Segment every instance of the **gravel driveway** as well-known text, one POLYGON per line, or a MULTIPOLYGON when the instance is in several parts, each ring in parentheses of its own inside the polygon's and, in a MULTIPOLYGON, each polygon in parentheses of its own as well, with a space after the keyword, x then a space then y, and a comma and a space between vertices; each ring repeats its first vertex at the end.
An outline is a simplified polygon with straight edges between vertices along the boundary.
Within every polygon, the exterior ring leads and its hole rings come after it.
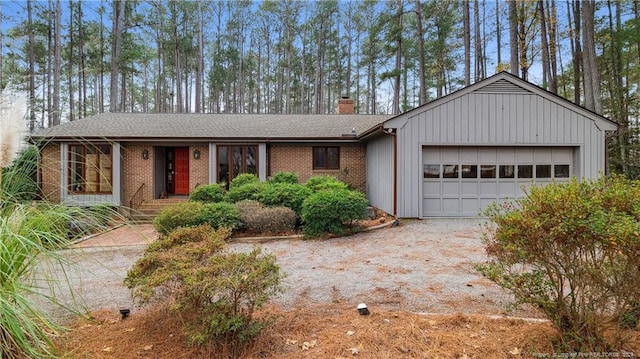
MULTIPOLYGON (((460 312, 471 313, 502 314, 510 297, 503 290, 481 276, 473 268, 474 263, 485 261, 486 257, 481 241, 481 219, 430 219, 426 220, 403 220, 401 226, 376 230, 347 237, 324 240, 278 240, 264 243, 232 242, 228 249, 236 251, 249 251, 256 245, 263 247, 264 251, 275 254, 282 269, 287 275, 283 282, 285 292, 273 300, 287 309, 316 303, 338 302, 354 308, 361 302, 366 302, 371 311, 378 307, 419 312, 446 313, 460 312)), ((146 245, 75 248, 62 253, 70 262, 66 273, 87 309, 117 309, 123 307, 134 308, 129 291, 122 286, 122 281, 131 266, 141 255, 146 245)), ((73 304, 74 300, 62 288, 57 294, 65 303, 73 304)), ((62 316, 60 311, 49 307, 56 316, 62 316)), ((529 316, 535 313, 515 313, 529 316)))

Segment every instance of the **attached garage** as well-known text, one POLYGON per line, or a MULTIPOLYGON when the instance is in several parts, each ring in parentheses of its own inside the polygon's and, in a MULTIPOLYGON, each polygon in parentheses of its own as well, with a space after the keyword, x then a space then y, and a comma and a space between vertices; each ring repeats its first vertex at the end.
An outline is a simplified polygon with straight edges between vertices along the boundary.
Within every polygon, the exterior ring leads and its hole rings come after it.
POLYGON ((367 189, 371 203, 399 217, 408 218, 477 216, 488 204, 521 197, 532 183, 544 185, 556 181, 568 181, 571 177, 584 178, 595 178, 605 171, 606 132, 617 130, 616 124, 607 119, 513 75, 503 72, 465 88, 390 119, 361 136, 367 143, 367 189), (376 196, 377 193, 391 193, 393 198, 376 196))

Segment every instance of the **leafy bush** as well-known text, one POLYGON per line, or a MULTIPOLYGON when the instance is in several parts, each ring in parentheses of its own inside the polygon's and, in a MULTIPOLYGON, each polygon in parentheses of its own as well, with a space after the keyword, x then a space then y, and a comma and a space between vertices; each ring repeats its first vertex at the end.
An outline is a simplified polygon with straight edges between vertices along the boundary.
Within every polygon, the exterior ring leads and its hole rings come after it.
POLYGON ((127 274, 125 285, 132 290, 135 298, 141 303, 146 303, 155 298, 163 302, 174 303, 168 310, 177 312, 184 322, 183 332, 196 344, 213 344, 217 352, 226 352, 229 357, 241 357, 243 345, 249 343, 258 333, 270 323, 269 318, 256 318, 253 313, 273 295, 279 291, 280 281, 280 270, 273 255, 263 255, 258 247, 249 253, 224 252, 225 240, 229 233, 225 228, 214 232, 208 225, 198 227, 177 230, 167 237, 148 247, 144 254, 127 274))
POLYGON ((237 187, 238 187, 251 183, 259 182, 259 178, 254 174, 246 173, 242 173, 238 175, 231 181, 231 182, 229 186, 230 189, 237 187))
POLYGON ((342 234, 347 233, 355 220, 366 218, 368 201, 362 193, 355 191, 351 191, 344 189, 337 190, 324 190, 313 194, 304 201, 302 211, 302 217, 304 233, 309 236, 317 236, 326 233, 342 234))
POLYGON ((187 202, 183 203, 178 203, 166 207, 154 218, 153 223, 154 228, 161 234, 166 235, 178 227, 188 227, 197 225, 198 223, 196 216, 203 210, 204 204, 197 202, 187 202))
POLYGON ((193 202, 199 202, 208 203, 223 202, 225 195, 225 190, 224 186, 218 183, 213 183, 196 187, 190 194, 189 200, 193 202))
POLYGON ((308 188, 313 192, 318 192, 324 190, 347 190, 349 189, 347 184, 330 175, 325 175, 321 176, 315 176, 308 179, 305 185, 308 188))
POLYGON ((214 203, 205 204, 200 212, 196 216, 195 221, 197 225, 204 224, 206 223, 215 229, 222 227, 233 229, 238 227, 240 223, 240 214, 237 208, 232 204, 224 202, 214 203))
POLYGON ((261 187, 255 198, 256 200, 265 205, 271 207, 287 207, 291 209, 299 216, 300 216, 302 209, 302 205, 304 201, 311 193, 309 189, 304 186, 299 184, 281 183, 268 183, 261 187))
POLYGON ((263 182, 252 182, 236 187, 232 187, 227 193, 225 197, 226 202, 234 203, 245 200, 255 200, 257 195, 257 194, 265 183, 263 182))
POLYGON ((290 172, 281 172, 283 171, 275 173, 275 174, 269 178, 269 182, 276 183, 283 183, 298 184, 298 176, 296 173, 290 172))
POLYGON ((583 181, 572 180, 568 183, 532 187, 527 196, 512 203, 490 206, 484 214, 494 223, 486 224, 483 239, 491 261, 478 267, 486 276, 514 294, 517 305, 527 303, 541 310, 559 331, 561 337, 556 349, 563 352, 591 352, 618 349, 623 343, 622 327, 632 323, 640 301, 640 278, 638 274, 640 246, 640 183, 616 176, 597 180, 583 181), (618 323, 613 329, 610 323, 618 323), (606 332, 614 332, 610 337, 606 332))
POLYGON ((240 214, 240 218, 244 229, 249 232, 264 234, 264 235, 289 234, 293 232, 297 221, 297 217, 294 211, 285 207, 265 207, 257 201, 242 201, 235 204, 240 214))

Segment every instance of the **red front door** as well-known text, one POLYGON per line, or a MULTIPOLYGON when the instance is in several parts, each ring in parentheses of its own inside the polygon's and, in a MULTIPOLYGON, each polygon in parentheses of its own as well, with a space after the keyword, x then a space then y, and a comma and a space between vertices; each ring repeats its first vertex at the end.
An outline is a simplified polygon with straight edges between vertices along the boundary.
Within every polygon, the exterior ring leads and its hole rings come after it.
POLYGON ((175 148, 175 185, 174 194, 179 195, 189 195, 189 150, 188 146, 183 148, 175 148))

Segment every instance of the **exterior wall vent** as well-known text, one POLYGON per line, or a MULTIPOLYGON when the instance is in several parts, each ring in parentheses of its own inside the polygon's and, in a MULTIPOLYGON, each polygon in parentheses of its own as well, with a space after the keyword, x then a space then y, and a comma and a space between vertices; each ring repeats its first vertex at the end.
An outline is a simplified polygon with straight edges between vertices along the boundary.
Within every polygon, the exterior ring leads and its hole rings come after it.
POLYGON ((533 93, 513 83, 506 80, 499 80, 483 87, 473 92, 474 93, 500 93, 523 94, 531 94, 533 93))

